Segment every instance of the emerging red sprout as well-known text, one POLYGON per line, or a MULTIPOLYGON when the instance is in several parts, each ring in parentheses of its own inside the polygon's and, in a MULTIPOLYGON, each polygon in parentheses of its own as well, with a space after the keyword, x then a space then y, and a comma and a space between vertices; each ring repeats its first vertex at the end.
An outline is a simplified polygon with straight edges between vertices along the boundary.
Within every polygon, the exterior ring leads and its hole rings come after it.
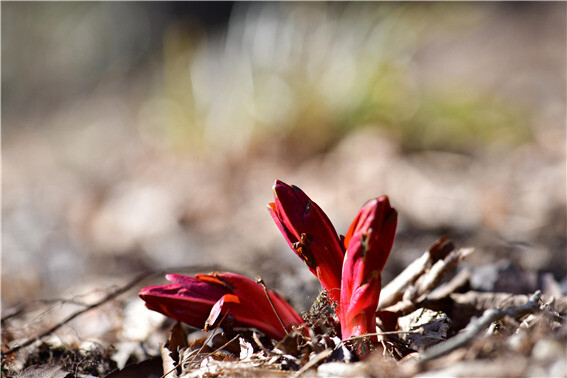
MULTIPOLYGON (((381 273, 392 248, 397 225, 397 211, 390 206, 388 198, 384 196, 369 201, 358 213, 342 242, 326 214, 300 189, 277 180, 273 188, 275 201, 269 204, 269 212, 291 248, 305 262, 312 273, 316 275, 333 303, 339 320, 343 339, 376 332, 376 313, 381 287, 381 273)), ((165 275, 173 284, 143 288, 138 295, 145 301, 148 308, 198 328, 206 328, 219 320, 221 314, 233 314, 235 327, 254 327, 275 339, 282 339, 292 327, 302 324, 302 319, 282 297, 251 280, 235 273, 222 272, 192 277, 173 274, 165 275)))
POLYGON ((316 203, 311 200, 302 190, 295 186, 290 186, 277 179, 273 187, 274 195, 274 202, 268 204, 268 209, 276 224, 292 249, 307 265, 310 270, 319 280, 332 302, 338 305, 340 298, 341 276, 341 270, 344 254, 341 242, 332 224, 327 216, 316 203))
POLYGON ((303 320, 283 298, 274 291, 268 290, 269 301, 262 286, 250 279, 234 273, 223 272, 208 274, 201 274, 194 277, 175 274, 169 274, 165 276, 172 284, 160 286, 146 287, 140 291, 139 296, 145 301, 148 308, 161 313, 169 317, 198 328, 204 328, 213 324, 225 314, 229 313, 233 315, 236 327, 254 327, 274 339, 281 339, 295 326, 302 324, 303 320))
POLYGON ((342 270, 342 279, 339 320, 340 320, 343 340, 355 336, 376 332, 376 313, 381 287, 381 274, 393 244, 397 223, 397 211, 390 206, 387 196, 382 196, 369 202, 361 209, 352 223, 344 240, 346 252, 342 270))
POLYGON ((350 227, 342 243, 328 217, 302 190, 295 186, 291 186, 277 180, 274 186, 275 202, 269 204, 269 210, 276 224, 292 249, 318 278, 333 303, 340 322, 343 339, 368 333, 374 333, 376 325, 375 313, 378 303, 381 287, 381 274, 393 244, 397 223, 397 212, 390 206, 388 198, 384 196, 369 201, 359 212, 350 227))

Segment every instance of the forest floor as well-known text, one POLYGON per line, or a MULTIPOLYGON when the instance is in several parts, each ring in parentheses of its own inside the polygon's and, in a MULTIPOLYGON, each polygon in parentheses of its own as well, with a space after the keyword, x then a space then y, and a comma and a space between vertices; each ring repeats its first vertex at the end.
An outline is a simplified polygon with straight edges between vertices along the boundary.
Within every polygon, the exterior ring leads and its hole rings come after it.
MULTIPOLYGON (((566 367, 567 327, 567 297, 562 295, 558 284, 550 274, 541 277, 542 288, 529 295, 498 291, 475 290, 474 282, 496 276, 523 284, 530 272, 522 271, 510 264, 498 268, 492 265, 482 271, 463 268, 461 262, 475 252, 473 248, 458 248, 447 238, 441 238, 383 289, 378 313, 378 340, 372 342, 370 337, 340 341, 329 320, 332 309, 320 299, 303 316, 311 330, 308 337, 301 331, 291 331, 283 340, 276 342, 254 332, 234 330, 230 326, 205 332, 177 324, 143 308, 140 300, 132 298, 134 290, 158 272, 142 274, 129 283, 106 293, 100 290, 82 298, 27 302, 3 315, 3 375, 25 377, 48 376, 172 377, 289 375, 300 376, 399 376, 564 376, 566 367), (80 333, 89 332, 97 337, 82 338, 80 333)), ((514 289, 514 283, 508 283, 508 289, 514 289)), ((494 290, 499 283, 492 282, 494 290)))
MULTIPOLYGON (((122 253, 95 253, 81 257, 83 278, 70 274, 61 277, 65 286, 56 297, 32 295, 33 300, 16 302, 2 311, 3 375, 8 376, 102 376, 161 376, 171 370, 167 376, 298 374, 325 376, 396 375, 477 376, 561 376, 565 373, 567 337, 567 310, 565 262, 565 215, 561 185, 544 182, 560 178, 564 161, 550 159, 551 150, 534 143, 493 160, 493 154, 471 156, 428 152, 406 156, 378 132, 364 130, 351 135, 330 152, 304 162, 300 169, 276 155, 236 162, 228 170, 223 163, 203 165, 154 160, 143 173, 124 178, 111 192, 67 197, 75 214, 64 213, 67 222, 92 245, 122 253), (294 333, 287 342, 258 344, 248 331, 227 346, 222 338, 205 350, 194 346, 207 335, 197 330, 173 328, 173 322, 147 309, 136 294, 142 287, 163 283, 165 272, 193 273, 227 270, 264 278, 270 288, 279 291, 299 311, 312 318, 322 314, 308 310, 320 291, 319 284, 285 244, 264 208, 271 198, 272 171, 291 183, 299 183, 337 222, 337 231, 344 233, 349 220, 366 198, 387 192, 401 216, 395 245, 384 272, 380 309, 386 312, 381 330, 393 333, 382 334, 362 361, 347 350, 328 330, 309 338, 294 333), (144 234, 128 223, 133 219, 145 219, 144 234), (530 176, 517 171, 527 164, 540 166, 530 176), (445 235, 452 239, 441 249, 435 242, 445 235), (345 181, 328 190, 324 187, 340 176, 345 181), (543 215, 528 219, 524 206, 543 215), (120 218, 125 208, 142 213, 120 218), (439 203, 431 203, 431 193, 441 193, 439 203), (149 206, 136 206, 139 195, 149 206)), ((44 290, 32 264, 3 289, 6 296, 44 290)), ((64 260, 66 249, 55 243, 50 258, 64 260)))
MULTIPOLYGON (((141 105, 170 102, 141 99, 148 75, 143 74, 130 87, 113 79, 58 107, 2 116, 2 376, 36 377, 109 376, 115 377, 304 375, 311 376, 566 376, 567 372, 567 237, 565 91, 565 35, 556 31, 565 29, 564 4, 510 8, 498 5, 476 15, 478 28, 469 21, 461 34, 449 33, 413 53, 409 73, 416 74, 415 86, 461 79, 477 90, 494 93, 520 113, 519 118, 499 118, 499 101, 480 102, 492 111, 478 112, 482 108, 449 108, 467 113, 465 120, 508 120, 508 124, 490 138, 454 138, 432 148, 417 148, 397 133, 399 125, 361 124, 333 139, 326 132, 325 116, 312 123, 329 144, 309 150, 315 130, 299 128, 294 135, 272 130, 238 151, 224 151, 214 144, 200 151, 166 145, 165 138, 147 125, 164 120, 141 105), (322 287, 282 239, 265 206, 273 200, 272 186, 276 178, 300 187, 326 212, 340 234, 344 234, 357 211, 368 199, 387 194, 400 215, 395 243, 382 275, 377 343, 362 339, 340 342, 332 328, 314 325, 331 317, 318 297, 322 287), (147 308, 137 294, 141 288, 165 283, 165 273, 193 274, 226 270, 264 279, 269 289, 277 291, 313 326, 309 337, 293 331, 282 342, 273 342, 249 330, 225 329, 221 336, 182 326, 147 308)), ((422 136, 435 138, 445 119, 440 118, 422 136)))

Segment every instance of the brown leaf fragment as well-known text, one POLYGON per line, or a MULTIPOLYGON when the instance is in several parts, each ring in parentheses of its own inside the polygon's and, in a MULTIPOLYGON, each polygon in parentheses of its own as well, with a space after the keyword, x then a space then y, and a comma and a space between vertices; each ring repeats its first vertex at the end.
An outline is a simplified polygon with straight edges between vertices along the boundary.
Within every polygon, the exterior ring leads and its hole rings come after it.
POLYGON ((212 350, 225 352, 234 355, 238 356, 240 353, 240 345, 237 339, 229 340, 224 332, 222 333, 216 333, 211 339, 208 344, 211 345, 212 350))
POLYGON ((177 370, 179 363, 171 357, 172 352, 164 345, 160 345, 160 352, 162 360, 163 371, 163 375, 169 378, 176 378, 179 376, 177 370))
POLYGON ((406 341, 410 348, 421 352, 433 345, 437 344, 447 339, 451 333, 452 321, 443 313, 424 309, 420 309, 398 320, 399 330, 409 332, 403 335, 402 339, 406 341))
POLYGON ((179 373, 178 369, 180 365, 181 355, 183 351, 188 349, 188 341, 187 334, 182 325, 177 321, 170 330, 167 342, 163 345, 160 346, 164 375, 171 378, 173 377, 177 377, 179 373))
POLYGON ((291 333, 289 333, 286 337, 276 344, 275 348, 283 352, 283 353, 291 355, 297 357, 299 354, 299 345, 301 336, 298 332, 294 331, 291 333))
POLYGON ((188 347, 188 343, 187 339, 188 335, 181 324, 182 323, 176 322, 170 330, 168 340, 165 345, 166 348, 171 351, 173 360, 179 360, 179 350, 183 349, 188 347))

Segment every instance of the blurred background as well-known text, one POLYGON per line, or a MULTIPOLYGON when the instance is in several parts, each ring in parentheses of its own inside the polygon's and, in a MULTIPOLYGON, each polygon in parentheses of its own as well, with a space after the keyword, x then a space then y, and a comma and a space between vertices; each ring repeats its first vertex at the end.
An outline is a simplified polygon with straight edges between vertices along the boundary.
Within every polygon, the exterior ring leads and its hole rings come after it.
POLYGON ((385 283, 444 234, 477 252, 468 262, 473 267, 491 264, 499 269, 526 272, 525 292, 533 289, 543 277, 553 277, 567 293, 566 234, 566 3, 285 3, 19 2, 2 4, 2 305, 6 308, 24 300, 69 295, 90 287, 105 288, 148 268, 170 268, 199 264, 214 264, 252 276, 260 275, 303 310, 313 299, 319 285, 287 245, 266 211, 275 178, 300 186, 331 218, 343 235, 360 206, 369 199, 386 193, 401 215, 398 236, 384 275, 385 283))

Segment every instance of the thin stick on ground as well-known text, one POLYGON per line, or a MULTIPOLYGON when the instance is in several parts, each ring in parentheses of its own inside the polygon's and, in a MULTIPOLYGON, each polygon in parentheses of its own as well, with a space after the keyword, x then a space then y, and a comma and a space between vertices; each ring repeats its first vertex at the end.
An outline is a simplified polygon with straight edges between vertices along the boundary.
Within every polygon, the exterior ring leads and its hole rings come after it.
POLYGON ((240 335, 236 335, 230 340, 226 342, 226 343, 205 355, 202 359, 204 360, 205 359, 220 351, 235 341, 240 337, 240 335))
POLYGON ((470 344, 476 337, 487 329, 492 323, 501 319, 507 316, 516 319, 526 315, 540 310, 539 304, 542 292, 538 290, 530 297, 527 303, 521 306, 510 307, 504 310, 492 309, 486 310, 481 317, 470 322, 463 332, 444 342, 431 347, 423 356, 418 363, 424 363, 431 360, 445 355, 459 348, 470 344))
POLYGON ((290 334, 289 333, 275 307, 269 295, 268 289, 267 288, 262 278, 258 276, 257 278, 256 276, 256 282, 260 284, 263 288, 267 298, 272 308, 282 327, 286 334, 290 334))
POLYGON ((228 316, 229 312, 227 311, 223 316, 211 333, 210 333, 196 353, 193 357, 188 363, 188 364, 192 364, 196 359, 202 351, 207 344, 207 343, 211 341, 213 337, 217 334, 217 331, 222 323, 226 318, 228 316))
POLYGON ((100 300, 85 307, 84 308, 73 313, 52 327, 36 336, 30 338, 21 344, 17 345, 2 353, 2 355, 9 355, 29 346, 38 340, 40 340, 50 335, 74 319, 112 300, 130 290, 135 286, 146 280, 159 275, 163 275, 170 271, 179 271, 190 270, 194 271, 209 270, 219 270, 218 266, 212 266, 191 266, 172 269, 167 269, 156 271, 147 271, 138 275, 133 279, 123 286, 110 293, 100 300))
POLYGON ((381 332, 362 334, 364 335, 353 336, 342 341, 344 344, 344 342, 353 341, 358 339, 362 339, 367 337, 378 336, 394 335, 409 334, 418 334, 422 332, 420 331, 389 331, 385 332, 381 332))
POLYGON ((72 299, 35 299, 28 301, 22 303, 8 310, 6 314, 2 316, 1 321, 2 325, 12 318, 14 318, 26 312, 29 308, 35 304, 47 305, 54 304, 62 304, 60 305, 69 304, 84 307, 89 306, 86 303, 72 299))

